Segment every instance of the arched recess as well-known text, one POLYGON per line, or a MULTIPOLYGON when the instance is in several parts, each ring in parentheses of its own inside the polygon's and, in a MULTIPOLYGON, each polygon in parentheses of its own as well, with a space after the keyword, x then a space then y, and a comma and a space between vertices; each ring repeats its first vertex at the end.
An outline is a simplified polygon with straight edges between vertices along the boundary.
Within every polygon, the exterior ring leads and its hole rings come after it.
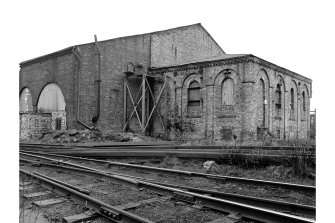
POLYGON ((239 75, 235 70, 231 69, 224 69, 217 74, 214 79, 214 93, 215 97, 214 100, 215 110, 219 109, 220 111, 222 107, 232 107, 229 109, 233 109, 235 105, 239 105, 238 101, 240 97, 240 87, 241 79, 239 75))
POLYGON ((266 101, 266 87, 263 78, 260 78, 257 84, 257 113, 256 115, 257 119, 256 124, 257 122, 257 127, 263 127, 263 129, 266 125, 266 101))
POLYGON ((58 85, 53 83, 50 83, 45 86, 41 92, 38 101, 37 110, 41 112, 61 111, 65 111, 65 107, 66 105, 64 97, 62 92, 58 85))
POLYGON ((299 121, 297 120, 298 110, 298 101, 299 89, 297 84, 295 80, 293 80, 292 79, 291 84, 289 91, 290 99, 289 98, 290 108, 290 117, 288 117, 292 120, 299 121))
POLYGON ((215 140, 233 140, 233 134, 240 138, 241 132, 241 113, 239 112, 241 108, 241 78, 239 74, 235 70, 228 68, 223 68, 213 79, 213 93, 209 94, 208 105, 212 107, 212 126, 210 127, 213 131, 214 136, 215 140))
POLYGON ((196 73, 192 73, 188 75, 187 75, 182 82, 182 93, 181 91, 182 110, 183 115, 187 113, 190 116, 194 117, 198 117, 200 118, 202 114, 202 99, 203 101, 202 92, 202 82, 200 76, 200 74, 196 73), (190 86, 192 89, 193 84, 197 83, 199 87, 198 92, 200 99, 200 104, 199 102, 197 106, 190 106, 189 99, 189 94, 190 86))
POLYGON ((52 118, 51 127, 54 130, 65 130, 66 128, 66 114, 65 109, 66 107, 66 103, 62 92, 58 85, 54 83, 48 83, 43 89, 40 94, 39 99, 38 97, 37 110, 40 112, 49 112, 52 114, 52 118))
POLYGON ((260 69, 257 74, 256 77, 255 83, 256 83, 257 106, 257 111, 256 118, 257 116, 256 124, 257 122, 257 127, 260 127, 269 129, 270 125, 269 121, 270 111, 269 107, 271 99, 270 94, 270 90, 269 88, 271 85, 270 81, 269 76, 265 69, 260 69))
POLYGON ((23 88, 20 94, 19 102, 20 100, 19 107, 19 111, 22 112, 26 112, 33 111, 32 98, 31 91, 26 87, 24 88, 23 88))
POLYGON ((277 139, 286 139, 286 127, 285 122, 286 116, 285 112, 286 108, 286 104, 287 104, 285 95, 286 95, 287 88, 287 84, 286 84, 284 79, 281 75, 277 75, 276 81, 274 85, 274 110, 273 119, 272 126, 273 124, 272 130, 277 139))

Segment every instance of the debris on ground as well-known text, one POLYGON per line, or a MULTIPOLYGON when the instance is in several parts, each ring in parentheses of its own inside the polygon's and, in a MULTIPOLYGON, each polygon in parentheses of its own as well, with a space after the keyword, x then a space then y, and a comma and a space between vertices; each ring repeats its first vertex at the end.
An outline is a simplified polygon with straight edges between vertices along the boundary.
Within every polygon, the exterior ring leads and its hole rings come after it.
POLYGON ((203 165, 203 167, 207 170, 209 170, 214 163, 215 165, 215 161, 206 161, 203 165))
POLYGON ((130 142, 153 141, 162 141, 162 140, 149 137, 134 133, 114 132, 110 131, 106 131, 102 132, 93 130, 80 130, 72 129, 70 130, 60 130, 49 132, 43 133, 45 134, 40 134, 34 138, 27 140, 23 140, 20 142, 31 143, 39 143, 62 144, 66 144, 87 143, 94 143, 125 142, 130 142))

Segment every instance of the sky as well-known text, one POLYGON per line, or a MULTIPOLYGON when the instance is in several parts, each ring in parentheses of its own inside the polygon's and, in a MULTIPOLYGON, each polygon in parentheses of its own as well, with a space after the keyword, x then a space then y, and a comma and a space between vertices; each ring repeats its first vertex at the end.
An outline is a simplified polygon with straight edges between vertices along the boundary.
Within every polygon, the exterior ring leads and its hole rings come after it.
MULTIPOLYGON (((334 169, 327 157, 335 157, 332 130, 335 108, 333 87, 334 75, 333 67, 335 60, 334 55, 335 25, 334 6, 331 1, 322 0, 316 1, 285 1, 238 0, 232 1, 221 0, 203 1, 184 1, 180 0, 154 1, 143 0, 139 1, 102 1, 98 0, 90 1, 61 0, 57 1, 22 1, 13 0, 0 2, 0 55, 2 79, 1 90, 3 105, 10 105, 2 110, 4 131, 2 135, 11 135, 6 142, 6 147, 15 149, 8 151, 8 155, 15 158, 17 154, 19 125, 17 112, 19 105, 18 101, 19 91, 18 83, 19 79, 19 63, 23 61, 59 50, 71 46, 94 41, 94 33, 100 41, 125 36, 151 32, 198 23, 200 22, 227 54, 252 54, 280 66, 307 77, 313 80, 313 92, 311 102, 311 110, 317 109, 317 138, 318 158, 327 160, 327 162, 318 162, 317 174, 321 186, 330 187, 327 183, 333 174, 334 169)), ((327 209, 323 202, 319 202, 321 214, 327 209)), ((18 160, 12 164, 18 166, 18 160)))

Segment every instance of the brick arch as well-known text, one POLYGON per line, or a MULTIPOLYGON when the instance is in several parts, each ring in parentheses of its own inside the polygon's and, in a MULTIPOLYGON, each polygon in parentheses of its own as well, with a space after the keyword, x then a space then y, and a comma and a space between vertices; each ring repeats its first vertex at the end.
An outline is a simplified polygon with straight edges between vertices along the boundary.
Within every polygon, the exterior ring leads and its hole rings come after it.
POLYGON ((265 83, 265 87, 269 88, 268 87, 272 84, 268 74, 266 70, 262 68, 258 71, 258 72, 255 78, 255 83, 257 83, 257 80, 258 82, 261 77, 265 83))
MULTIPOLYGON (((294 85, 298 95, 299 93, 300 95, 300 89, 299 89, 297 81, 293 79, 291 79, 291 82, 293 83, 293 87, 294 85)), ((292 84, 291 85, 292 88, 292 84)))
POLYGON ((302 89, 304 89, 306 91, 308 99, 309 97, 310 99, 310 93, 308 88, 306 84, 304 84, 302 85, 302 89))
POLYGON ((221 86, 224 80, 229 77, 230 78, 234 81, 235 85, 236 84, 241 82, 241 78, 237 71, 233 70, 235 69, 226 68, 226 69, 221 70, 215 77, 213 81, 214 86, 215 85, 219 85, 221 86), (232 72, 229 74, 224 74, 227 72, 232 72))
POLYGON ((287 83, 286 85, 285 80, 282 75, 278 75, 276 85, 275 83, 275 88, 277 84, 282 84, 284 88, 284 89, 282 90, 287 91, 287 83))
POLYGON ((186 75, 182 81, 182 88, 189 88, 190 83, 194 80, 198 81, 198 84, 199 82, 201 88, 203 87, 202 82, 200 76, 200 74, 196 73, 190 73, 192 74, 188 74, 187 77, 186 75))

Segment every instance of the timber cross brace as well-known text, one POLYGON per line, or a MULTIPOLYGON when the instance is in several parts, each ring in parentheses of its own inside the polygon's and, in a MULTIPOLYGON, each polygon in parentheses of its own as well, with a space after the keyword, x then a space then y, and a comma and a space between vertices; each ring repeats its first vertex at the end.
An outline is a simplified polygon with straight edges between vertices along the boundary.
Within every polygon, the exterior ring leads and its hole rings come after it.
POLYGON ((142 82, 140 87, 135 98, 129 86, 128 75, 124 76, 124 120, 123 131, 126 131, 129 125, 134 114, 135 114, 141 128, 142 133, 144 133, 148 127, 150 121, 153 116, 153 113, 156 111, 161 123, 164 130, 166 133, 165 123, 164 125, 163 119, 157 109, 163 92, 165 88, 167 80, 165 75, 164 78, 164 83, 156 99, 148 81, 148 77, 153 78, 154 77, 143 74, 140 75, 133 75, 138 77, 142 75, 142 82), (130 100, 133 107, 129 117, 127 117, 127 95, 129 95, 130 100), (154 104, 150 112, 150 106, 149 104, 150 100, 150 96, 154 104), (139 114, 138 107, 140 104, 142 106, 141 113, 141 117, 139 114), (147 101, 148 104, 146 104, 146 99, 147 101), (148 116, 147 114, 148 111, 148 116))

